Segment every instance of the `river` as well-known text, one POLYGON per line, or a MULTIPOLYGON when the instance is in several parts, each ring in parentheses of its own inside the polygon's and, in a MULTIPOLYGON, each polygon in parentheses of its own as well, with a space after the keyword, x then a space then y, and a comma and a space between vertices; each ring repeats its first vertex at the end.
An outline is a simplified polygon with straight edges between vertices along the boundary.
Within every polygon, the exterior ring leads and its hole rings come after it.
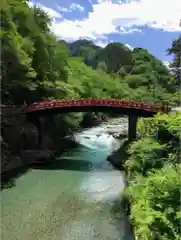
POLYGON ((83 131, 75 134, 75 138, 80 144, 76 149, 72 149, 57 157, 54 163, 48 166, 43 166, 35 169, 31 169, 25 174, 16 179, 16 184, 12 188, 4 189, 1 193, 1 201, 2 205, 1 214, 1 229, 2 240, 128 240, 132 239, 126 213, 121 206, 121 195, 124 189, 124 173, 117 170, 105 159, 111 151, 119 148, 120 143, 109 134, 108 130, 117 128, 116 132, 127 127, 127 122, 123 121, 120 126, 116 125, 103 125, 89 129, 83 131))

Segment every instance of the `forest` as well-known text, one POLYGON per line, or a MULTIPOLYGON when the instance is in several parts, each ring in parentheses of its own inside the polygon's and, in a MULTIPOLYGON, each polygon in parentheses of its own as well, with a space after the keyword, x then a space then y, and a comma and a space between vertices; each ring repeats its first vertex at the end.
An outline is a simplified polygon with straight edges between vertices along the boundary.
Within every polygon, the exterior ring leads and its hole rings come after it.
MULTIPOLYGON (((5 105, 31 103, 46 99, 85 98, 112 98, 142 101, 146 103, 164 103, 175 106, 180 104, 180 37, 174 40, 170 48, 166 50, 168 54, 172 54, 173 60, 169 69, 162 62, 143 48, 135 48, 131 50, 122 43, 110 43, 104 48, 97 46, 92 42, 84 39, 78 40, 72 43, 67 43, 62 39, 58 39, 51 31, 51 19, 43 10, 37 7, 29 7, 28 2, 23 0, 6 0, 1 9, 1 102, 5 105)), ((180 205, 180 163, 179 158, 180 154, 181 126, 181 115, 177 113, 166 115, 159 115, 149 119, 141 119, 138 123, 139 135, 138 140, 131 144, 129 150, 129 157, 125 165, 128 172, 128 185, 125 192, 129 197, 132 206, 131 217, 136 235, 140 240, 157 239, 169 240, 180 239, 180 222, 181 218, 180 205)), ((54 118, 56 131, 66 133, 79 127, 84 117, 83 113, 71 113, 63 116, 54 118)), ((1 128, 3 129, 3 120, 1 128)))

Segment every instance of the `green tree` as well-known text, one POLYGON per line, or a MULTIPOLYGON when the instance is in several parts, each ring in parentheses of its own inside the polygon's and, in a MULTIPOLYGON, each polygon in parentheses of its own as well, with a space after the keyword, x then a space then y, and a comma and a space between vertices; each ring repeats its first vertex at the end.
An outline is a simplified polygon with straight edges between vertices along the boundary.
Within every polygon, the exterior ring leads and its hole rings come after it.
POLYGON ((131 65, 132 63, 132 52, 126 47, 122 44, 118 43, 110 43, 96 55, 95 59, 96 63, 97 66, 98 64, 98 63, 103 61, 104 62, 106 63, 108 72, 118 72, 121 67, 125 65, 131 65))
POLYGON ((0 34, 1 34, 1 41, 2 45, 1 50, 1 57, 2 55, 1 62, 2 74, 1 79, 2 83, 1 94, 3 102, 13 102, 18 96, 18 92, 22 91, 22 89, 31 87, 33 85, 32 80, 36 73, 32 67, 32 60, 29 54, 33 54, 35 50, 33 46, 27 38, 23 38, 18 32, 17 27, 13 20, 11 9, 13 8, 7 5, 6 8, 1 8, 1 26, 2 26, 0 34))
POLYGON ((168 115, 158 115, 153 118, 143 119, 139 120, 138 127, 139 139, 130 145, 128 152, 129 152, 129 157, 125 164, 128 174, 128 184, 125 190, 125 194, 130 199, 131 205, 131 217, 136 237, 139 239, 147 240, 152 239, 162 239, 166 240, 171 239, 176 240, 180 239, 180 223, 181 219, 180 202, 180 176, 181 166, 180 161, 181 121, 181 115, 179 111, 168 115))
POLYGON ((104 71, 105 73, 107 71, 107 67, 105 62, 101 61, 103 62, 99 62, 97 66, 97 69, 100 69, 104 71))
POLYGON ((170 67, 172 68, 172 72, 173 72, 177 80, 176 85, 179 89, 180 87, 181 71, 181 34, 178 39, 174 40, 172 44, 172 47, 168 49, 168 53, 173 55, 173 62, 172 62, 170 67))

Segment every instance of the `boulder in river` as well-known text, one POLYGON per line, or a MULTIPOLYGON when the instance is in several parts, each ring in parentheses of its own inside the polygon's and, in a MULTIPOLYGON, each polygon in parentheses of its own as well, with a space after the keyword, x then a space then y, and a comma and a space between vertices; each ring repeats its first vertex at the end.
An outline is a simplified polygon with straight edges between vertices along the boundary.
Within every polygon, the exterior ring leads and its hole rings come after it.
POLYGON ((59 152, 64 151, 66 149, 73 148, 78 146, 78 144, 74 136, 75 135, 71 135, 67 137, 62 138, 64 139, 60 139, 60 141, 56 144, 58 144, 57 149, 59 149, 58 153, 59 152))
POLYGON ((119 169, 123 169, 124 168, 124 164, 128 156, 127 150, 128 148, 129 141, 125 141, 121 147, 117 150, 112 152, 107 158, 108 161, 115 167, 119 169))
POLYGON ((125 132, 121 132, 123 133, 113 133, 111 134, 114 138, 119 139, 127 138, 127 133, 125 132))
POLYGON ((100 134, 95 135, 98 137, 99 137, 102 135, 100 134))

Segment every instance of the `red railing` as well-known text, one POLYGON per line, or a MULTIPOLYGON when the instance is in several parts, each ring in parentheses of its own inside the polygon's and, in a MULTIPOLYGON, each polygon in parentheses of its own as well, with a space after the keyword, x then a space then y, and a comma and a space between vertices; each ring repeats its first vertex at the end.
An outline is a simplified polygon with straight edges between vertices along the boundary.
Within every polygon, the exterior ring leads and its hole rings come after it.
POLYGON ((36 103, 35 103, 28 105, 18 106, 12 105, 14 106, 1 105, 1 113, 4 115, 14 115, 24 113, 36 112, 41 111, 48 109, 63 108, 84 107, 105 107, 135 109, 142 110, 148 112, 154 113, 161 112, 166 113, 168 112, 172 109, 166 105, 145 104, 145 103, 140 102, 123 100, 113 99, 64 99, 60 100, 53 100, 43 101, 36 103))
POLYGON ((25 112, 31 112, 49 109, 59 108, 80 107, 91 107, 95 106, 96 107, 98 106, 118 108, 126 108, 137 109, 152 112, 167 112, 171 109, 166 105, 161 105, 147 104, 140 102, 122 100, 114 99, 65 99, 61 100, 56 100, 44 101, 27 105, 25 112))

